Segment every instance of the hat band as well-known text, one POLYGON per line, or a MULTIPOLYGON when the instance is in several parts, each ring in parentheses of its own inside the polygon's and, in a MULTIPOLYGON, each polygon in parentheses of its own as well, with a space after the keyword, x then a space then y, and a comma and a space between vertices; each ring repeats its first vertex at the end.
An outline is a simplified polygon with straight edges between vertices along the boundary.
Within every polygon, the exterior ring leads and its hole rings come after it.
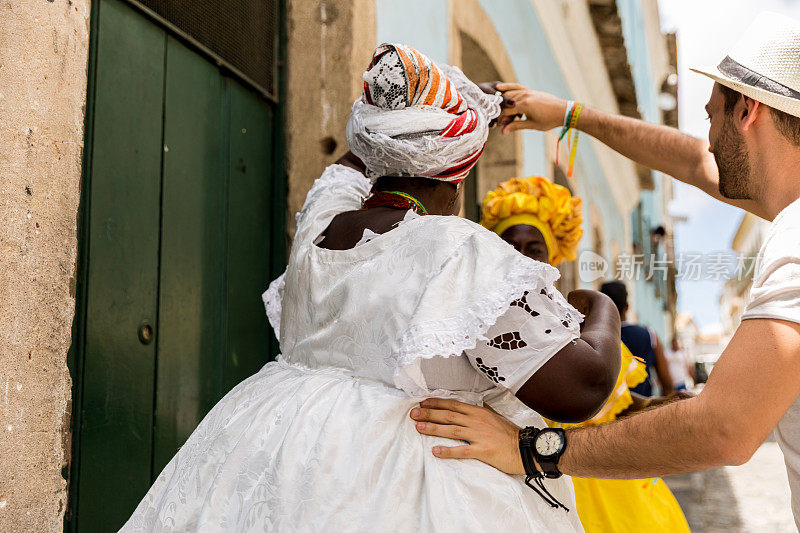
POLYGON ((784 96, 800 100, 800 92, 799 92, 776 81, 759 74, 735 61, 727 55, 718 66, 718 70, 725 75, 741 83, 784 96))

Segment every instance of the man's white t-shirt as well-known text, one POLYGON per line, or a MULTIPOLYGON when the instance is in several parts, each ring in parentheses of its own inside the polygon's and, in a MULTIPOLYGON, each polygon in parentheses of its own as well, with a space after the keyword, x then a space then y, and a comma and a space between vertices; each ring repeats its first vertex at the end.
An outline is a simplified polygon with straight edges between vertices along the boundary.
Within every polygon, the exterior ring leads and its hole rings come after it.
MULTIPOLYGON (((788 206, 776 217, 770 228, 756 260, 753 282, 750 293, 750 299, 741 320, 761 318, 777 319, 800 323, 800 198, 788 206)), ((800 397, 798 397, 777 425, 776 436, 785 458, 792 495, 792 509, 798 529, 800 529, 800 397)))

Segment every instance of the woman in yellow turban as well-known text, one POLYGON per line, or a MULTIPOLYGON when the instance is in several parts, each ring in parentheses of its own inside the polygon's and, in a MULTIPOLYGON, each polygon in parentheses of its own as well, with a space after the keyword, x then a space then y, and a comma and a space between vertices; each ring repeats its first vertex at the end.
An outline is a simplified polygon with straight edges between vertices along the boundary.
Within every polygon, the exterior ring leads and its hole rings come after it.
MULTIPOLYGON (((542 177, 535 176, 523 179, 512 179, 502 183, 484 199, 481 224, 494 232, 524 255, 555 266, 564 261, 574 260, 582 233, 582 200, 571 195, 569 190, 542 177)), ((586 532, 689 532, 688 524, 676 500, 662 479, 616 480, 573 478, 579 517, 586 532)), ((579 424, 566 424, 548 422, 551 426, 570 427, 601 425, 610 422, 625 411, 635 410, 634 400, 628 390, 648 378, 644 367, 623 344, 621 348, 622 364, 614 392, 596 415, 591 419, 579 424)))
POLYGON ((582 206, 580 198, 572 197, 568 189, 553 183, 542 177, 535 176, 523 179, 514 179, 501 183, 495 190, 488 193, 483 203, 481 224, 499 235, 526 256, 555 266, 565 260, 575 260, 577 247, 583 232, 581 227, 582 219, 582 206))

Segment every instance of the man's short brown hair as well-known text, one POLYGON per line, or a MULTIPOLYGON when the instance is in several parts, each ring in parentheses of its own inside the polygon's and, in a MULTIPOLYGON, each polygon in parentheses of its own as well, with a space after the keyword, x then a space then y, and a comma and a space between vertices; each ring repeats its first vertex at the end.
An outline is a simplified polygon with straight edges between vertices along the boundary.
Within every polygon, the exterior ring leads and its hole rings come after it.
MULTIPOLYGON (((800 146, 800 117, 797 117, 771 107, 767 106, 777 129, 786 139, 796 146, 800 146)), ((735 106, 742 94, 726 86, 720 84, 720 89, 724 98, 724 102, 725 114, 730 115, 733 111, 735 106)))

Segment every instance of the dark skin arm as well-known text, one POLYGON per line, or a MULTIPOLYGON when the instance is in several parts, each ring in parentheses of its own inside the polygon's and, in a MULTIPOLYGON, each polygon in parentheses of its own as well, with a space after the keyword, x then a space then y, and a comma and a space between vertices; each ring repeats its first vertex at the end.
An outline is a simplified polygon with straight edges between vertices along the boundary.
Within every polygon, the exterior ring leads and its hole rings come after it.
POLYGON ((620 365, 620 321, 618 312, 610 298, 596 291, 578 290, 568 294, 568 301, 585 315, 580 338, 564 347, 556 354, 519 389, 516 395, 521 401, 547 418, 561 422, 578 422, 590 418, 602 407, 615 385, 620 365))

